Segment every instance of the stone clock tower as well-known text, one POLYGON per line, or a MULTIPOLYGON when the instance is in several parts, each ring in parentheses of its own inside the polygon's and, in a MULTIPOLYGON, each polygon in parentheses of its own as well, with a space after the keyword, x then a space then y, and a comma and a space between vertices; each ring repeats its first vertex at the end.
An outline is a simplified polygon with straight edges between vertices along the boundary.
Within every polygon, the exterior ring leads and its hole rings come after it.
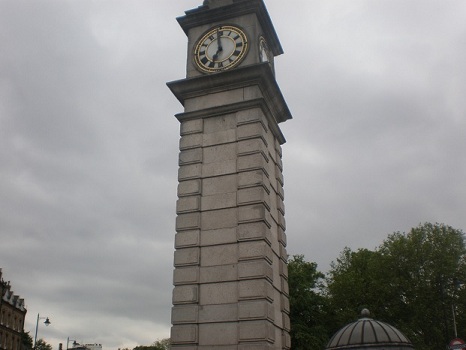
POLYGON ((184 108, 184 112, 176 115, 181 124, 180 135, 179 173, 174 266, 174 281, 171 337, 172 349, 195 350, 245 350, 290 349, 287 266, 281 145, 286 142, 278 124, 292 118, 275 79, 274 70, 274 57, 283 53, 263 0, 209 0, 177 19, 188 38, 187 77, 167 84, 184 108))

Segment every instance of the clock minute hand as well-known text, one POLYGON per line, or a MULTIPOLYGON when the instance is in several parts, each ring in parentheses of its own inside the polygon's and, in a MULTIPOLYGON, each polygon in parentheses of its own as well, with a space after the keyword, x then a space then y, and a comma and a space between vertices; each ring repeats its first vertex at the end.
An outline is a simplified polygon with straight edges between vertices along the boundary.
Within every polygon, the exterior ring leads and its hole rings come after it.
POLYGON ((216 61, 218 59, 219 55, 219 53, 223 51, 223 49, 221 45, 221 38, 219 28, 217 28, 217 50, 215 54, 213 56, 213 60, 216 61))

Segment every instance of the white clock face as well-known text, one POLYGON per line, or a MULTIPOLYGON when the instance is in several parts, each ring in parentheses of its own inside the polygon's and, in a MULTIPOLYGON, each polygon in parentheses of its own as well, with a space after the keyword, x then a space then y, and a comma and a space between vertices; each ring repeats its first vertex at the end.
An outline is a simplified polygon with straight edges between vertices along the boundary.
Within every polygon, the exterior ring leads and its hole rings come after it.
POLYGON ((218 72, 236 67, 244 58, 248 49, 248 43, 247 38, 243 31, 236 27, 230 26, 219 26, 208 31, 205 35, 201 37, 195 47, 194 57, 197 68, 203 72, 218 72))
POLYGON ((269 50, 268 46, 264 38, 262 37, 260 37, 259 42, 259 50, 260 58, 261 62, 267 62, 271 63, 271 54, 269 50))

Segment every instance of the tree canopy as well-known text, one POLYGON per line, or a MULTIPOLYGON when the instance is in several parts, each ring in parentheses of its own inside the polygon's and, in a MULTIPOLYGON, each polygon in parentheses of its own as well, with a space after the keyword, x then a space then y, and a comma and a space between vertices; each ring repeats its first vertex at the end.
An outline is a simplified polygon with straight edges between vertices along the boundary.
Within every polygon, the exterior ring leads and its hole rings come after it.
POLYGON ((289 262, 290 308, 291 330, 293 349, 322 349, 322 336, 328 340, 333 333, 347 323, 357 320, 362 309, 367 307, 375 319, 389 323, 402 331, 413 343, 416 349, 432 350, 442 348, 455 336, 453 317, 455 315, 458 336, 466 337, 466 288, 462 282, 466 280, 466 249, 464 232, 446 225, 426 223, 412 229, 407 233, 396 232, 388 236, 379 247, 373 250, 361 249, 354 251, 346 247, 332 264, 323 286, 320 282, 323 275, 318 271, 315 263, 306 262, 303 256, 294 256, 289 262))

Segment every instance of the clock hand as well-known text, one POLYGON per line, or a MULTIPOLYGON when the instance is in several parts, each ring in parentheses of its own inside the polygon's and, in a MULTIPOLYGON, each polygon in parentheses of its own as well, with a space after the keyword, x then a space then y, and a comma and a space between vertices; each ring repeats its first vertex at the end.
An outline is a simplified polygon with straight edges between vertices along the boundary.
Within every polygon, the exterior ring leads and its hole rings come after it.
POLYGON ((223 49, 221 45, 221 38, 219 30, 219 28, 217 28, 217 50, 215 54, 213 56, 213 60, 216 61, 218 59, 219 55, 219 53, 223 51, 223 49))
POLYGON ((217 53, 222 52, 223 50, 221 43, 221 38, 219 30, 219 28, 217 28, 217 34, 218 48, 217 53))

